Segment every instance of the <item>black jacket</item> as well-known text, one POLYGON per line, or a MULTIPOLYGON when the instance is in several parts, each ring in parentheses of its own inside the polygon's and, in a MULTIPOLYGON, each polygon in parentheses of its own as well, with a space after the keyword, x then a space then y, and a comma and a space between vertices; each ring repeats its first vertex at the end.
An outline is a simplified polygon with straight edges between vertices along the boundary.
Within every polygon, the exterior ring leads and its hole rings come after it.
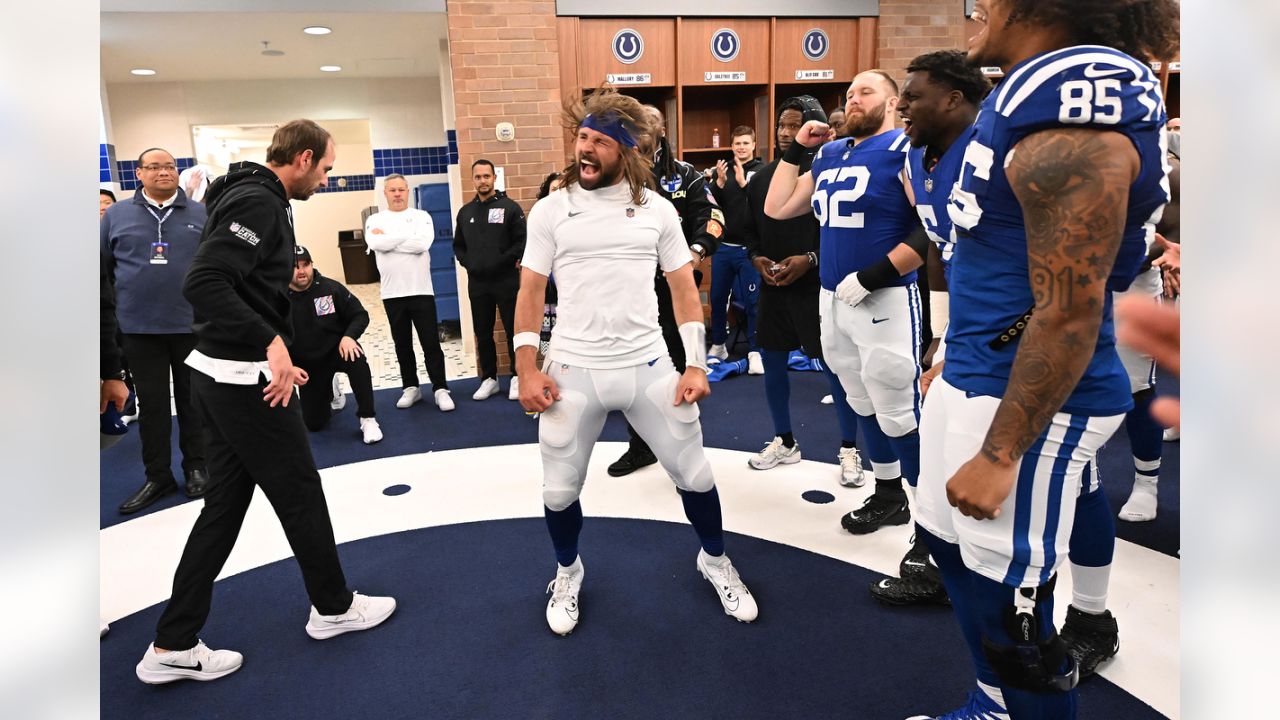
POLYGON ((296 364, 308 369, 307 361, 336 360, 339 341, 345 336, 357 341, 369 324, 369 315, 360 302, 344 285, 315 271, 312 284, 305 290, 298 292, 288 289, 292 312, 293 341, 290 350, 296 364))
POLYGON ((495 195, 484 202, 477 196, 458 210, 455 227, 453 244, 455 257, 472 277, 495 278, 519 275, 515 264, 522 259, 526 241, 525 215, 521 207, 501 191, 495 191, 495 195))
POLYGON ((700 244, 708 257, 713 254, 720 243, 724 231, 725 217, 708 188, 704 177, 690 165, 674 158, 667 157, 661 150, 654 164, 654 174, 660 194, 673 203, 681 219, 683 231, 688 245, 700 244))
MULTIPOLYGON (((725 217, 723 242, 738 245, 746 245, 744 234, 749 213, 746 198, 746 188, 738 185, 731 164, 724 188, 720 188, 713 178, 707 184, 722 209, 725 217)), ((742 166, 749 182, 752 173, 758 172, 764 164, 759 158, 753 158, 742 166)))
POLYGON ((269 168, 249 161, 235 165, 229 173, 211 183, 205 198, 208 215, 198 250, 186 276, 183 292, 194 311, 194 327, 199 352, 214 358, 245 361, 265 361, 267 347, 278 334, 288 344, 291 336, 290 306, 286 291, 292 275, 295 239, 287 193, 282 182, 269 168))
MULTIPOLYGON (((779 221, 767 216, 763 210, 770 183, 779 161, 775 160, 759 169, 749 182, 745 190, 747 210, 746 217, 747 223, 742 232, 748 252, 752 260, 761 255, 775 261, 809 252, 819 253, 819 223, 811 211, 795 218, 779 221)), ((762 283, 761 290, 773 291, 802 290, 815 291, 819 285, 818 267, 814 266, 810 271, 790 285, 778 287, 762 283)), ((808 172, 810 162, 806 162, 801 171, 808 172)))

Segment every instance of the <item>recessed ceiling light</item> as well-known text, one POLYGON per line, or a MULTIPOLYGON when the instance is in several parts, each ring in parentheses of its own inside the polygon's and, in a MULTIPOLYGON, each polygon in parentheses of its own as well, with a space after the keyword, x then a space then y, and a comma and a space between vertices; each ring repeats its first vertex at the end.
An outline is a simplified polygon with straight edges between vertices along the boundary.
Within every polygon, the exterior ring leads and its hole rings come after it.
POLYGON ((324 65, 319 68, 322 72, 338 72, 342 70, 341 66, 335 65, 324 65))
POLYGON ((156 75, 156 71, 152 69, 144 68, 135 68, 130 71, 132 75, 141 76, 151 76, 156 75))
POLYGON ((309 26, 303 28, 303 32, 310 35, 326 35, 332 32, 331 28, 323 26, 309 26))
POLYGON ((262 55, 272 57, 276 57, 285 55, 284 51, 269 48, 269 41, 262 41, 263 49, 261 52, 262 55))

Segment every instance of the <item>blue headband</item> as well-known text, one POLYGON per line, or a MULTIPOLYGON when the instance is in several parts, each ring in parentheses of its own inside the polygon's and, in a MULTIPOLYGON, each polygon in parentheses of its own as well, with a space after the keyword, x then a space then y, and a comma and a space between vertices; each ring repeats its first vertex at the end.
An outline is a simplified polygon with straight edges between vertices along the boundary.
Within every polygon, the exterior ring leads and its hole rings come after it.
POLYGON ((593 129, 628 147, 635 148, 637 143, 616 115, 611 113, 600 118, 593 114, 588 114, 583 120, 580 127, 593 129))

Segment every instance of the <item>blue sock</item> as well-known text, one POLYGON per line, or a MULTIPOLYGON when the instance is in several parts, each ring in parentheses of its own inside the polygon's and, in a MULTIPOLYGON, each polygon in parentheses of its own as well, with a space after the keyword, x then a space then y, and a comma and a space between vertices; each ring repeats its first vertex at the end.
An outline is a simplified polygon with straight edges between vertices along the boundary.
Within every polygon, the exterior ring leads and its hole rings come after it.
POLYGON ((846 393, 835 373, 823 362, 821 368, 830 386, 841 434, 842 447, 856 447, 858 417, 848 403, 846 393))
POLYGON ((1074 517, 1073 529, 1069 543, 1069 561, 1074 564, 1089 567, 1103 567, 1112 563, 1115 549, 1116 528, 1113 514, 1105 493, 1100 488, 1082 495, 1077 500, 1074 517))
POLYGON ((892 444, 879 425, 875 415, 862 415, 857 415, 858 423, 862 430, 865 448, 864 454, 871 462, 876 481, 874 493, 883 497, 898 498, 906 496, 901 484, 902 472, 903 468, 892 444))
POLYGON ((1154 387, 1133 394, 1134 408, 1126 414, 1125 425, 1135 461, 1144 464, 1144 468, 1138 470, 1140 474, 1155 476, 1158 472, 1163 443, 1163 428, 1151 417, 1150 407, 1156 396, 1154 387), (1154 462, 1155 470, 1148 470, 1154 462))
POLYGON ((698 536, 703 549, 709 555, 718 557, 724 554, 724 545, 721 508, 717 488, 713 487, 709 491, 700 493, 678 489, 686 515, 698 536))
POLYGON ((971 654, 977 680, 990 686, 999 687, 1000 682, 985 656, 981 645, 982 630, 973 609, 973 599, 970 594, 970 582, 972 573, 964 565, 958 545, 944 541, 917 524, 915 530, 917 538, 923 539, 929 547, 930 553, 939 569, 963 636, 971 654))
POLYGON ((764 369, 765 393, 776 436, 781 436, 792 431, 789 406, 790 392, 788 359, 790 354, 785 351, 769 351, 762 351, 762 357, 764 369))
POLYGON ((558 563, 564 568, 573 565, 578 556, 578 538, 583 525, 583 516, 580 501, 576 501, 563 510, 554 511, 544 505, 544 513, 548 530, 551 537, 558 563))
POLYGON ((920 440, 918 430, 913 430, 905 435, 898 437, 889 437, 888 441, 899 459, 903 476, 911 487, 916 487, 919 473, 920 440))

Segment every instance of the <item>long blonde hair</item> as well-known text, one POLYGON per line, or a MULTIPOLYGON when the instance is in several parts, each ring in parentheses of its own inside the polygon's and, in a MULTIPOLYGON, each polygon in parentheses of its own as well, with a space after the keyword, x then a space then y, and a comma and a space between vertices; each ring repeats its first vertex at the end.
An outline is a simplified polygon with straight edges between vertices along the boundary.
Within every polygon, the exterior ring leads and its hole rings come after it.
MULTIPOLYGON (((652 117, 638 100, 621 94, 611 88, 600 87, 583 99, 570 100, 565 105, 562 115, 562 122, 565 128, 576 134, 588 114, 615 119, 620 122, 636 143, 637 147, 619 146, 623 177, 630 187, 632 203, 638 205, 644 204, 644 189, 657 190, 652 171, 652 158, 637 149, 652 146, 657 131, 652 117)), ((570 188, 580 182, 578 165, 576 159, 564 170, 561 182, 562 187, 570 188)))

